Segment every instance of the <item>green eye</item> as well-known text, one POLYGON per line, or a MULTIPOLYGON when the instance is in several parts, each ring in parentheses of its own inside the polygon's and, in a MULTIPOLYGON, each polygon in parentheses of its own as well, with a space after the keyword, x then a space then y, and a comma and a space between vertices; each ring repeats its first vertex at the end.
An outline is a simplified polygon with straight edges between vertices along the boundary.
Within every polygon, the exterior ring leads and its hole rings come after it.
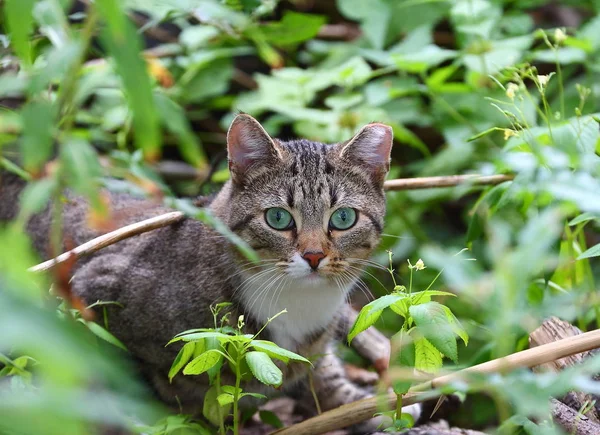
POLYGON ((266 210, 265 215, 265 219, 268 225, 274 229, 279 230, 285 230, 290 229, 294 226, 294 222, 292 217, 290 213, 284 209, 275 207, 266 210))
POLYGON ((345 207, 337 210, 331 215, 329 223, 330 227, 337 230, 346 230, 352 227, 356 223, 357 217, 357 212, 352 208, 345 207))

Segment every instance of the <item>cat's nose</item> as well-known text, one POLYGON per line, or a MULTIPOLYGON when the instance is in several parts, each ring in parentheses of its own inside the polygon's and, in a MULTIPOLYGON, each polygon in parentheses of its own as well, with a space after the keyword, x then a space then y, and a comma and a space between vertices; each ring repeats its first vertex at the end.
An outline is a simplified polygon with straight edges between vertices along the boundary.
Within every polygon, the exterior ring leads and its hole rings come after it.
POLYGON ((317 269, 320 262, 324 257, 325 259, 325 254, 322 252, 305 252, 302 257, 310 266, 313 270, 317 269))

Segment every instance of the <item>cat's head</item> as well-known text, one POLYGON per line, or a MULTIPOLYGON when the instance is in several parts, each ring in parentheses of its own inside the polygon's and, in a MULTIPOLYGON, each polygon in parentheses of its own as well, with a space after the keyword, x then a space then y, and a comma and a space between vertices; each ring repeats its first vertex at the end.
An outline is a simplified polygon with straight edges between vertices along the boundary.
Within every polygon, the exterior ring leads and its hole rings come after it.
POLYGON ((383 183, 389 167, 393 136, 391 127, 377 123, 367 125, 348 141, 331 145, 305 140, 297 140, 286 142, 271 138, 257 121, 249 115, 241 114, 235 118, 228 132, 229 164, 231 175, 227 222, 232 230, 256 250, 265 268, 274 267, 287 276, 318 284, 326 280, 350 281, 364 266, 364 261, 379 242, 385 211, 383 183))

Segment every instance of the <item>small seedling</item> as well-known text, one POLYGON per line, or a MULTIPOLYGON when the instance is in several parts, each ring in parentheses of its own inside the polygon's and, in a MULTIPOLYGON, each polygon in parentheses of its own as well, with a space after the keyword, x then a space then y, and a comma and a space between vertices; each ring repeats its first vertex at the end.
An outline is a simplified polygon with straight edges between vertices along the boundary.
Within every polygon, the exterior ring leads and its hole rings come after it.
POLYGON ((265 395, 244 391, 241 386, 242 381, 248 381, 254 378, 267 386, 278 387, 283 383, 283 373, 273 361, 275 359, 287 364, 292 361, 311 365, 309 360, 297 354, 282 348, 270 341, 259 340, 258 336, 270 322, 288 311, 284 310, 267 320, 264 326, 254 335, 244 333, 244 316, 238 316, 236 328, 228 326, 229 312, 224 315, 218 320, 221 312, 232 304, 222 303, 211 308, 214 320, 214 327, 189 330, 177 335, 168 344, 180 341, 186 342, 175 359, 169 372, 170 380, 182 370, 184 375, 199 375, 207 372, 211 387, 205 395, 203 410, 204 417, 219 427, 219 434, 224 435, 227 429, 225 424, 227 416, 232 412, 233 424, 232 429, 234 434, 238 435, 240 422, 239 401, 246 396, 263 399, 265 395), (228 366, 235 376, 235 385, 222 385, 221 372, 228 366))
MULTIPOLYGON (((418 370, 433 373, 441 369, 444 356, 457 363, 458 359, 457 340, 462 339, 467 346, 469 336, 458 320, 447 306, 431 300, 435 296, 456 296, 452 293, 431 289, 441 273, 437 275, 425 290, 413 292, 413 274, 427 268, 420 258, 414 265, 408 260, 410 275, 408 289, 396 282, 392 261, 393 254, 389 251, 389 266, 388 270, 392 277, 394 288, 392 293, 381 297, 364 306, 360 312, 348 336, 349 343, 357 335, 373 325, 380 317, 385 309, 389 309, 404 319, 401 328, 397 334, 401 344, 401 362, 418 370)), ((410 381, 394 383, 394 391, 398 396, 397 409, 393 412, 394 430, 412 426, 412 419, 402 412, 402 395, 406 393, 411 385, 410 381)))

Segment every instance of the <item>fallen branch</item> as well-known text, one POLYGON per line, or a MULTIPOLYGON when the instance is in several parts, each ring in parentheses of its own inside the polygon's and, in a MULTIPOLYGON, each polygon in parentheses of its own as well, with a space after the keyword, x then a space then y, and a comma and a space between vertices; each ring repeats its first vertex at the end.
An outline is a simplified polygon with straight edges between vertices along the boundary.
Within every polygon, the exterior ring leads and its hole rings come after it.
MULTIPOLYGON (((600 347, 600 329, 523 351, 484 363, 447 375, 441 376, 413 387, 403 398, 403 405, 406 406, 439 396, 440 394, 432 390, 459 380, 463 382, 468 381, 468 376, 475 373, 482 374, 511 371, 520 368, 530 368, 572 355, 600 347)), ((372 397, 348 404, 286 428, 277 431, 277 435, 317 435, 359 423, 372 418, 375 413, 383 407, 390 409, 395 408, 397 399, 395 394, 391 393, 383 397, 372 397)))
MULTIPOLYGON (((91 240, 50 260, 29 268, 29 271, 35 272, 44 271, 73 257, 78 258, 95 252, 105 247, 134 236, 179 222, 186 216, 181 212, 171 212, 129 225, 91 240)), ((512 175, 495 175, 489 176, 467 175, 448 176, 387 180, 384 185, 384 189, 392 191, 457 186, 462 184, 483 185, 493 185, 512 180, 512 175)))

